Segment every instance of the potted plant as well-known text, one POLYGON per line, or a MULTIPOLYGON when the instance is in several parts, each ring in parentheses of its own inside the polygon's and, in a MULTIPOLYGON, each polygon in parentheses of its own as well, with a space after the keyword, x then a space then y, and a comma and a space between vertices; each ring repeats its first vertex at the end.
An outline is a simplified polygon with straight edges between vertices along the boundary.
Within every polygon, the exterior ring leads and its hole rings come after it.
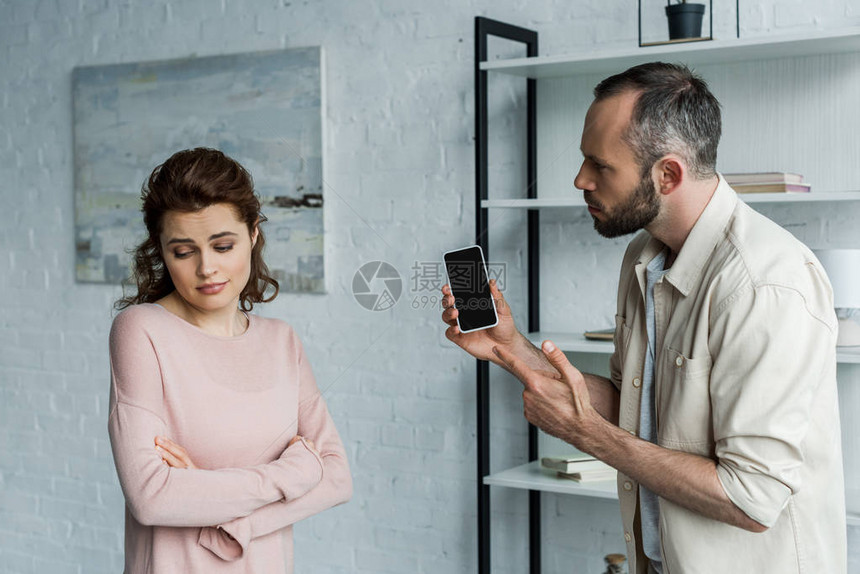
POLYGON ((701 37, 702 22, 705 10, 705 5, 697 3, 689 3, 684 0, 677 0, 673 5, 672 0, 667 0, 667 5, 665 9, 668 20, 670 40, 701 37))

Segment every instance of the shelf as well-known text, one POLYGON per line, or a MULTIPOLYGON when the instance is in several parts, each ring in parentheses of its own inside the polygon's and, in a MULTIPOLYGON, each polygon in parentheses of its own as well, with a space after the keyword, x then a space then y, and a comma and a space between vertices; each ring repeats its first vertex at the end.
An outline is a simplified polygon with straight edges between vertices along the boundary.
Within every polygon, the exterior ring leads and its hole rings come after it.
MULTIPOLYGON (((539 461, 532 462, 486 476, 483 481, 487 485, 581 496, 606 499, 617 500, 617 480, 612 480, 587 483, 580 483, 567 479, 558 478, 555 471, 542 468, 539 461)), ((847 518, 847 526, 852 527, 860 526, 860 515, 848 513, 847 518)))
POLYGON ((860 347, 845 347, 841 348, 837 348, 837 363, 849 363, 860 364, 860 347))
POLYGON ((483 483, 487 485, 566 494, 617 500, 617 481, 613 479, 605 481, 581 483, 568 479, 558 478, 555 471, 542 468, 539 461, 534 461, 529 463, 486 476, 483 483))
POLYGON ((585 207, 586 205, 582 197, 571 197, 573 198, 553 199, 520 199, 498 200, 482 200, 481 204, 483 208, 504 208, 527 209, 557 208, 564 207, 585 207))
POLYGON ((585 74, 601 74, 614 73, 638 64, 653 61, 682 61, 692 66, 731 62, 798 57, 860 51, 860 29, 851 29, 825 33, 794 35, 773 35, 751 38, 718 40, 613 51, 595 52, 585 46, 580 54, 511 59, 481 62, 480 69, 537 79, 585 74))
MULTIPOLYGON (((798 83, 813 76, 807 70, 842 66, 843 54, 850 54, 850 64, 860 50, 860 25, 850 29, 786 35, 770 34, 756 38, 725 39, 644 47, 632 46, 609 49, 587 45, 578 49, 581 53, 479 62, 486 55, 486 49, 476 48, 476 70, 536 79, 575 77, 575 81, 550 81, 539 84, 540 101, 530 90, 527 104, 537 106, 540 112, 529 116, 525 130, 530 145, 544 153, 546 148, 562 145, 560 158, 569 153, 569 130, 560 136, 551 128, 538 144, 538 116, 544 124, 572 121, 588 99, 586 93, 569 96, 568 92, 595 84, 597 80, 639 64, 652 61, 681 62, 695 69, 726 63, 730 67, 720 72, 733 81, 733 68, 748 75, 773 66, 797 68, 798 83), (794 58, 799 62, 779 61, 794 58)), ((491 537, 490 487, 556 493, 618 502, 617 480, 581 483, 558 477, 554 471, 542 468, 538 460, 490 474, 490 437, 489 416, 479 416, 477 428, 478 470, 482 487, 478 489, 478 532, 479 572, 489 572, 491 537)), ((853 185, 847 179, 831 185, 816 176, 820 184, 812 193, 741 194, 740 198, 747 203, 769 206, 788 205, 784 209, 796 212, 802 205, 819 204, 828 211, 838 210, 847 201, 860 202, 860 185, 852 191, 837 192, 833 190, 853 185)), ((573 329, 576 333, 544 332, 528 333, 528 338, 537 345, 550 338, 562 351, 592 355, 574 359, 586 366, 605 371, 607 359, 614 351, 614 342, 588 340, 580 333, 587 328, 601 329, 614 323, 588 325, 579 322, 555 327, 573 329)), ((485 199, 478 204, 483 208, 502 209, 559 209, 561 219, 585 214, 584 194, 562 180, 540 188, 557 196, 534 199, 485 199)), ((490 165, 486 133, 490 118, 477 114, 476 144, 482 150, 476 171, 476 195, 490 198, 485 175, 490 165)), ((515 31, 493 34, 476 25, 481 42, 491 35, 527 43, 532 54, 536 53, 537 32, 511 27, 515 31), (519 35, 532 39, 520 41, 519 35)), ((794 84, 782 86, 791 96, 790 100, 832 103, 824 98, 829 92, 814 91, 817 82, 803 84, 803 91, 794 84)), ((527 238, 524 248, 529 253, 528 277, 531 284, 541 277, 541 256, 527 238)), ((860 348, 837 348, 837 362, 860 364, 860 348)), ((477 108, 487 108, 487 86, 481 82, 488 74, 476 74, 477 108)), ((540 507, 535 497, 530 497, 530 532, 535 533, 540 524, 540 507)), ((531 564, 540 560, 540 544, 532 544, 529 551, 531 564)), ((491 411, 491 403, 488 396, 478 392, 481 411, 491 411)), ((860 527, 860 514, 847 515, 847 528, 860 527)), ((833 107, 851 107, 854 100, 842 97, 832 101, 833 107)), ((476 230, 478 237, 487 233, 487 220, 479 217, 476 230)), ((782 141, 785 137, 778 129, 768 141, 762 140, 762 145, 782 141)), ((478 370, 477 381, 483 385, 490 380, 489 371, 478 370)), ((809 145, 848 147, 844 141, 820 144, 817 139, 809 145)), ((764 80, 784 81, 782 77, 768 77, 764 80)), ((790 154, 785 161, 797 163, 790 154)), ((737 120, 746 124, 745 114, 737 120)), ((821 154, 831 150, 823 146, 821 154)))
POLYGON ((860 201, 860 192, 854 191, 847 192, 819 192, 797 193, 760 193, 738 194, 739 199, 747 203, 798 203, 821 202, 856 201, 860 201))
POLYGON ((587 340, 582 334, 573 333, 551 332, 532 332, 527 334, 527 338, 534 344, 539 347, 543 341, 549 339, 564 352, 576 352, 596 354, 604 354, 611 355, 614 351, 614 343, 611 341, 587 340))
MULTIPOLYGON (((860 192, 856 191, 848 192, 821 192, 799 193, 774 193, 738 194, 739 199, 749 204, 760 203, 798 203, 852 201, 860 201, 860 192)), ((564 208, 585 207, 586 205, 581 195, 573 196, 575 197, 552 199, 518 199, 496 200, 483 200, 481 205, 485 208, 541 209, 548 208, 564 208)))
MULTIPOLYGON (((607 341, 597 341, 585 339, 583 334, 555 332, 532 332, 527 334, 528 339, 538 347, 545 340, 549 339, 563 351, 596 354, 604 354, 609 355, 614 352, 614 343, 607 341)), ((860 347, 842 347, 837 349, 836 357, 837 363, 850 364, 860 364, 860 347)))

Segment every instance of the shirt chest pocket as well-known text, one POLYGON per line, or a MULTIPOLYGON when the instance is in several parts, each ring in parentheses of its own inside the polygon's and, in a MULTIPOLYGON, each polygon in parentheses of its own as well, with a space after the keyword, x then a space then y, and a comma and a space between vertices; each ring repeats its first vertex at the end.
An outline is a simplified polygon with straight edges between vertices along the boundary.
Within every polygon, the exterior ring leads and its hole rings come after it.
POLYGON ((663 350, 656 371, 657 378, 656 397, 658 432, 658 444, 667 448, 709 456, 713 448, 713 430, 709 384, 711 365, 711 359, 707 355, 693 359, 668 347, 663 350))

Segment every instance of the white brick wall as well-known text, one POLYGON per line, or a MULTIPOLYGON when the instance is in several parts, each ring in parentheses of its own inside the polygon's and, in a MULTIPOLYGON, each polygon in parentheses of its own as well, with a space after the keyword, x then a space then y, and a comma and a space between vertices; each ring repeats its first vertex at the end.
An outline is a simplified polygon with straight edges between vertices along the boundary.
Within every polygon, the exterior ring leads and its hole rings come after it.
MULTIPOLYGON (((327 103, 325 166, 329 294, 322 296, 283 295, 257 312, 289 320, 301 334, 348 450, 357 488, 351 503, 301 523, 296 530, 297 572, 471 572, 475 570, 474 362, 447 343, 434 305, 412 309, 414 294, 408 292, 392 311, 370 314, 351 300, 352 275, 363 262, 381 259, 394 263, 408 283, 414 261, 436 261, 443 250, 471 242, 474 231, 473 182, 473 16, 484 15, 539 30, 542 56, 594 45, 630 47, 636 40, 636 16, 628 0, 444 1, 391 0, 239 1, 0 0, 0 259, 5 270, 0 279, 0 573, 92 573, 121 572, 123 499, 116 480, 106 433, 108 386, 107 336, 118 288, 74 283, 71 76, 72 67, 314 45, 325 46, 327 103)), ((544 495, 545 571, 601 572, 603 554, 624 549, 617 511, 613 502, 544 495)), ((860 24, 860 0, 741 2, 744 35, 860 24)), ((493 78, 494 196, 522 196, 520 120, 508 113, 523 102, 521 83, 493 78)), ((494 488, 494 572, 526 572, 526 495, 521 492, 494 488)), ((525 460, 525 432, 517 383, 495 375, 493 383, 494 468, 525 460)), ((571 265, 586 265, 594 274, 575 278, 574 288, 593 293, 616 274, 617 260, 589 256, 595 238, 580 221, 548 228, 556 239, 546 245, 569 254, 571 265)), ((525 313, 521 214, 493 214, 492 260, 509 262, 508 295, 522 326, 525 313)), ((798 228, 812 239, 858 242, 854 231, 814 219, 798 228)), ((612 301, 571 309, 571 325, 593 320, 611 308, 612 301)), ((850 530, 851 568, 860 570, 860 528, 850 530)), ((733 13, 720 5, 716 30, 733 30, 733 13)), ((773 216, 788 224, 804 218, 797 211, 779 209, 773 216)), ((852 386, 844 413, 856 415, 858 394, 852 386)), ((519 49, 494 44, 498 56, 517 54, 519 49)), ((857 380, 856 369, 840 368, 840 377, 857 380)))

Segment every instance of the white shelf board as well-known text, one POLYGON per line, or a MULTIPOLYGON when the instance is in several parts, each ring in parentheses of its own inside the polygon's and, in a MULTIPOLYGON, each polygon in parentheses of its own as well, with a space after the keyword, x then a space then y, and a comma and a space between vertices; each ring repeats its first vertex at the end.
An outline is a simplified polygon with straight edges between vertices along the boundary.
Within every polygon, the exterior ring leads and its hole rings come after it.
POLYGON ((496 473, 484 477, 484 484, 488 485, 566 494, 617 500, 617 483, 615 479, 605 481, 581 483, 568 479, 558 477, 555 471, 542 468, 539 461, 532 462, 496 473))
MULTIPOLYGON (((610 341, 598 341, 586 339, 582 334, 576 333, 548 332, 532 332, 527 334, 528 339, 538 347, 545 340, 550 339, 563 351, 596 354, 604 354, 608 355, 614 353, 614 343, 610 341)), ((836 355, 837 363, 852 364, 860 364, 860 347, 838 347, 836 355)))
POLYGON ((860 201, 860 192, 854 191, 847 192, 808 192, 786 193, 758 193, 738 194, 738 197, 746 203, 797 203, 820 202, 855 201, 860 201))
MULTIPOLYGON (((484 478, 484 484, 488 485, 556 493, 606 499, 617 500, 617 481, 613 480, 587 483, 579 483, 575 481, 557 477, 556 472, 541 467, 539 460, 489 475, 484 478)), ((848 513, 846 522, 849 527, 860 526, 860 515, 848 513)))
POLYGON ((548 339, 552 340, 555 345, 563 351, 611 355, 614 351, 614 343, 611 341, 587 340, 582 334, 576 333, 548 332, 531 332, 526 335, 530 341, 537 346, 540 346, 543 341, 548 339))
POLYGON ((837 347, 837 363, 849 363, 860 364, 860 347, 837 347))
MULTIPOLYGON (((860 201, 860 192, 855 191, 847 192, 820 192, 798 193, 762 193, 738 194, 739 199, 747 203, 797 203, 820 202, 853 201, 860 201)), ((483 200, 482 207, 487 208, 540 209, 547 208, 561 208, 584 207, 586 206, 581 194, 566 198, 548 199, 517 199, 483 200)))
POLYGON ((586 205, 581 196, 575 196, 570 198, 548 199, 513 199, 491 200, 482 200, 482 207, 487 208, 504 208, 527 209, 555 208, 564 207, 585 207, 586 205))
POLYGON ((808 56, 860 51, 860 29, 856 28, 809 34, 789 35, 770 35, 752 38, 716 40, 609 51, 588 51, 587 46, 582 53, 576 54, 486 61, 481 63, 481 69, 537 79, 596 73, 615 73, 638 64, 653 61, 681 61, 692 66, 731 62, 808 56))

